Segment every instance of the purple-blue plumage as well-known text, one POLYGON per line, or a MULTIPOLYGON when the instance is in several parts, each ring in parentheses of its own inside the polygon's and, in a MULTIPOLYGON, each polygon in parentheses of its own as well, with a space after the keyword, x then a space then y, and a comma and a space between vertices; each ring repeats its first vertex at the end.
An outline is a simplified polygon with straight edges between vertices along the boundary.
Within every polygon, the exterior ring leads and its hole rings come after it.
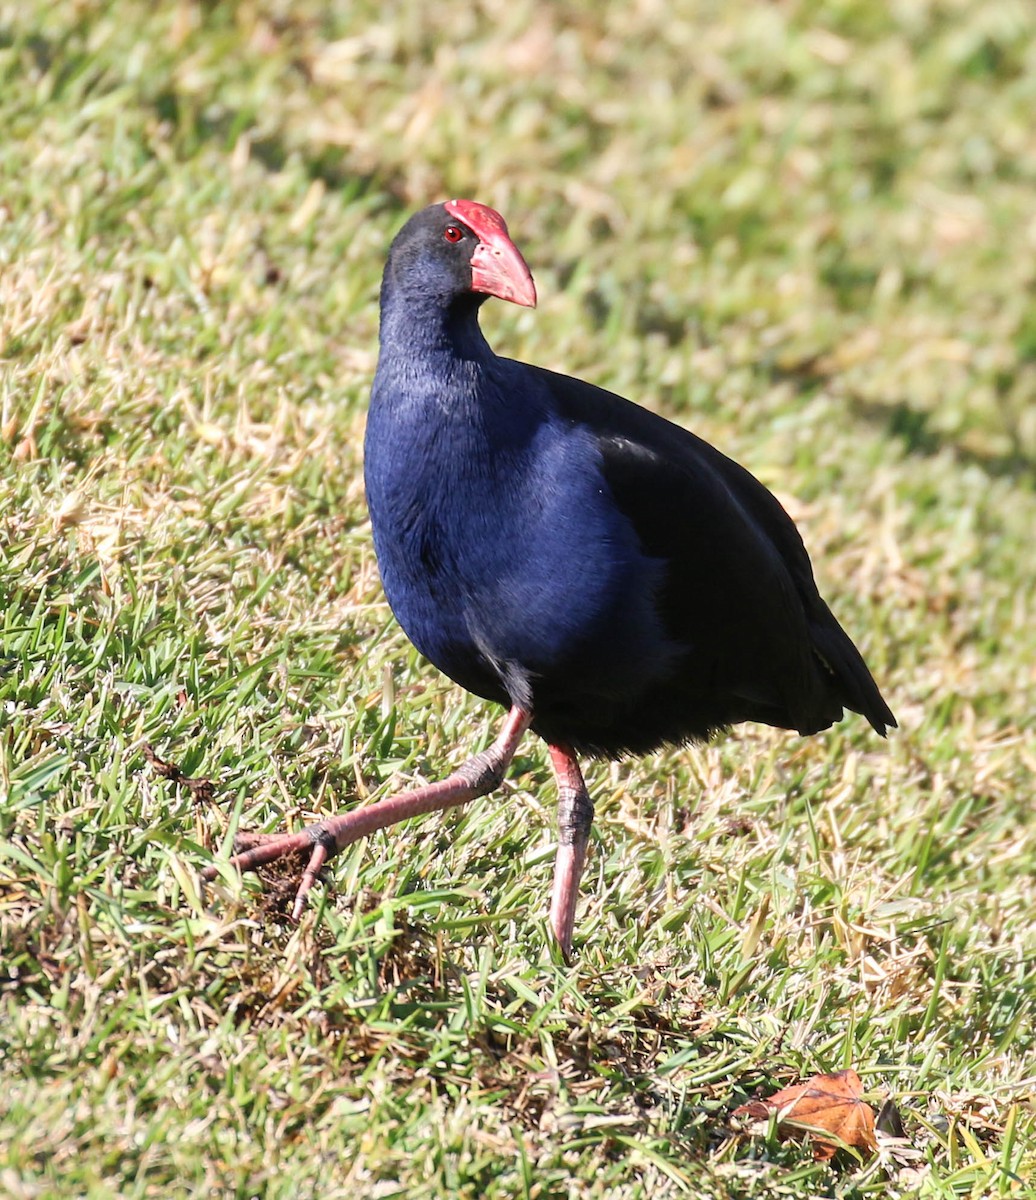
POLYGON ((841 717, 843 705, 864 713, 880 733, 894 722, 857 651, 820 598, 797 529, 773 496, 746 471, 685 430, 623 399, 588 384, 494 355, 478 327, 478 309, 486 296, 471 290, 470 248, 445 241, 438 232, 451 215, 438 205, 411 218, 392 246, 383 284, 381 352, 372 395, 365 451, 367 492, 379 565, 390 606, 418 649, 457 683, 480 696, 533 712, 533 731, 579 750, 612 756, 708 735, 717 728, 748 719, 813 733, 841 717))

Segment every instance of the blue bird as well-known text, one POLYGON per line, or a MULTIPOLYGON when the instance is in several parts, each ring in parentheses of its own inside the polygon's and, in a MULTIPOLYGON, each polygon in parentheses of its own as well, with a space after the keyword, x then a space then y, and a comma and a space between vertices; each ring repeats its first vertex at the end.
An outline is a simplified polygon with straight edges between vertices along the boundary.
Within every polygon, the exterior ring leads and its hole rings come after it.
POLYGON ((382 284, 380 350, 365 440, 365 482, 378 563, 390 608, 418 650, 460 686, 509 710, 493 746, 469 759, 445 780, 324 821, 294 835, 245 835, 233 863, 245 870, 299 851, 309 856, 295 900, 295 919, 324 861, 358 838, 408 817, 465 803, 498 787, 524 733, 530 729, 547 743, 559 790, 559 838, 550 913, 552 931, 567 958, 571 952, 577 897, 594 813, 576 755, 613 758, 709 737, 734 723, 754 721, 811 734, 833 725, 847 708, 865 716, 879 735, 897 724, 860 654, 820 596, 798 529, 773 495, 747 471, 692 433, 627 400, 582 381, 495 355, 479 329, 478 309, 490 295, 533 308, 537 297, 531 273, 498 212, 473 201, 453 200, 421 210, 406 223, 391 246, 382 284))

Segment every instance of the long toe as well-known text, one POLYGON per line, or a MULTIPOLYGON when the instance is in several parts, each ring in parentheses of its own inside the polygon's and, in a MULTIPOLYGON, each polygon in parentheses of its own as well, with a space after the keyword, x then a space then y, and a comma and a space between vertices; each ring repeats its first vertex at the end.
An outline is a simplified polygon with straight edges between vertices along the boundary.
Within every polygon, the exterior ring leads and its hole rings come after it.
MULTIPOLYGON (((235 854, 228 862, 242 872, 250 871, 291 854, 308 854, 320 839, 314 837, 314 830, 320 827, 314 827, 294 834, 276 834, 240 833, 235 839, 235 854)), ((215 879, 220 872, 214 865, 203 869, 202 878, 207 881, 215 879)))

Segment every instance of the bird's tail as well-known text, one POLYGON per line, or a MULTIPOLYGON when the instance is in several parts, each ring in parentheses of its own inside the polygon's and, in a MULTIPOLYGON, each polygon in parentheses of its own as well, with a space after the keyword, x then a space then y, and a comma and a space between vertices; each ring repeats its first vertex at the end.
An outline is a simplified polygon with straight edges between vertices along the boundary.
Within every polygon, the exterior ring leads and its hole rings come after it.
POLYGON ((865 716, 877 733, 885 737, 887 729, 897 727, 897 721, 882 696, 864 660, 852 641, 828 609, 826 621, 816 624, 812 630, 814 647, 824 663, 836 678, 842 703, 851 710, 865 716))

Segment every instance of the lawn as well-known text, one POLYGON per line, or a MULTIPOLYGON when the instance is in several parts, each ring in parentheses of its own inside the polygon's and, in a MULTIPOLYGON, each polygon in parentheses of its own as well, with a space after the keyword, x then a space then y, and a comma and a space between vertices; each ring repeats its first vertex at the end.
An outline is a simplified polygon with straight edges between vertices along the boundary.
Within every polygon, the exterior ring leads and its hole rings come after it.
POLYGON ((252 0, 230 3, 27 0, 0 7, 0 1192, 17 1200, 78 1197, 406 1198, 1015 1196, 1036 1195, 1036 737, 1036 11, 1024 0, 627 2, 252 0), (884 743, 856 716, 813 739, 748 725, 715 743, 587 769, 597 812, 571 967, 551 951, 544 922, 554 846, 554 795, 544 748, 529 738, 500 794, 369 838, 336 859, 297 928, 284 917, 283 880, 225 877, 201 891, 199 870, 226 857, 236 828, 279 829, 440 776, 493 738, 500 716, 423 663, 392 620, 379 585, 362 492, 361 435, 377 349, 377 290, 387 245, 410 211, 454 194, 499 207, 537 277, 539 310, 489 303, 482 323, 497 350, 609 386, 695 429, 775 489, 800 525, 825 596, 866 655, 902 726, 884 743), (904 1130, 873 1156, 815 1163, 808 1146, 744 1127, 732 1109, 810 1075, 855 1068, 875 1109, 891 1098, 904 1130), (162 761, 209 785, 176 782, 162 761))

